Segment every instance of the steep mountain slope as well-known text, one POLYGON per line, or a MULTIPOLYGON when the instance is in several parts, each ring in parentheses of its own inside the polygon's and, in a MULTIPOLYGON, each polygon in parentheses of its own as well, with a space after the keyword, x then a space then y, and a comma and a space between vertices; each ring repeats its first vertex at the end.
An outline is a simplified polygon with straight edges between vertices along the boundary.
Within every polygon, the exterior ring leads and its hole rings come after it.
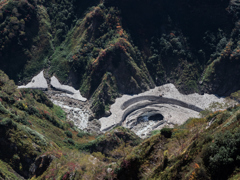
POLYGON ((230 179, 239 179, 239 148, 240 144, 239 133, 239 106, 237 106, 224 111, 219 111, 209 115, 203 119, 191 119, 181 127, 173 129, 162 129, 160 133, 146 140, 132 150, 132 152, 124 159, 119 167, 117 174, 118 179, 186 179, 190 180, 197 179, 217 179, 221 180, 230 179))
POLYGON ((161 85, 168 82, 174 83, 182 93, 203 92, 216 93, 220 95, 227 95, 239 89, 239 56, 239 42, 238 2, 232 1, 194 1, 184 0, 158 1, 154 0, 148 1, 144 0, 116 1, 111 0, 97 1, 58 0, 54 1, 32 0, 27 1, 5 0, 0 3, 0 28, 1 34, 0 43, 0 67, 17 83, 25 83, 44 68, 48 70, 50 75, 55 74, 62 83, 73 85, 76 89, 80 89, 83 95, 91 100, 93 110, 98 118, 107 113, 109 105, 113 103, 115 98, 124 93, 132 94, 141 92, 157 85, 161 85))
MULTIPOLYGON (((227 8, 229 1, 190 1, 186 0, 176 1, 143 1, 132 1, 118 1, 117 6, 122 10, 123 22, 123 27, 127 28, 132 36, 136 45, 143 51, 146 57, 145 61, 149 71, 156 84, 159 85, 168 82, 173 82, 182 92, 187 93, 195 91, 204 91, 221 94, 228 93, 231 91, 236 91, 238 87, 234 87, 233 82, 237 81, 238 73, 231 73, 239 67, 236 65, 238 60, 232 60, 239 55, 235 52, 231 58, 231 53, 237 51, 236 46, 238 31, 238 27, 234 23, 238 21, 237 12, 237 8, 230 12, 227 8), (229 82, 229 79, 234 79, 234 81, 229 82), (228 43, 233 45, 229 48, 228 43), (225 49, 228 53, 224 55, 225 49), (223 76, 223 70, 226 72, 223 76), (134 10, 130 7, 135 7, 134 10)), ((116 5, 115 1, 108 1, 110 6, 116 5)))
MULTIPOLYGON (((109 132, 97 137, 79 130, 71 123, 65 120, 65 113, 58 107, 52 104, 50 100, 40 91, 36 90, 17 89, 13 81, 8 79, 7 75, 0 71, 0 163, 0 177, 3 179, 25 179, 29 178, 36 179, 108 179, 221 179, 239 179, 239 155, 240 137, 239 133, 240 107, 239 105, 231 107, 226 110, 214 112, 209 114, 204 118, 191 118, 183 125, 172 129, 164 128, 155 135, 143 141, 131 131, 122 127, 117 127, 109 132)), ((237 98, 236 92, 233 97, 237 98)))
POLYGON ((239 27, 239 0, 197 0, 193 1, 187 0, 90 0, 0 0, 0 67, 7 75, 0 70, 0 179, 49 179, 53 178, 64 179, 196 179, 239 179, 239 150, 240 142, 239 127, 240 111, 238 106, 210 114, 206 118, 196 119, 191 119, 182 126, 171 129, 165 129, 141 143, 140 139, 129 130, 119 127, 98 137, 79 130, 70 122, 66 121, 65 114, 60 108, 54 105, 41 91, 31 90, 18 90, 15 85, 29 82, 32 76, 45 69, 45 75, 47 79, 54 75, 63 83, 70 85, 80 90, 83 95, 88 98, 96 118, 109 115, 109 107, 121 94, 132 94, 139 93, 159 85, 171 82, 183 93, 203 92, 214 93, 220 95, 230 95, 233 91, 232 97, 239 100, 240 79, 239 66, 240 50, 239 27), (9 80, 7 74, 13 81, 9 80))
POLYGON ((1 153, 0 159, 10 165, 17 173, 26 178, 30 176, 29 170, 30 166, 36 157, 48 149, 58 149, 58 145, 64 145, 62 138, 66 137, 63 130, 67 130, 70 127, 64 119, 64 112, 59 108, 53 105, 41 91, 27 90, 19 91, 12 80, 10 81, 6 75, 1 70, 0 75, 0 126, 1 138, 0 142, 1 146, 1 153))
POLYGON ((45 60, 44 59, 47 54, 51 52, 51 40, 49 30, 50 32, 50 27, 48 25, 50 20, 48 15, 45 7, 39 8, 37 13, 37 4, 33 1, 1 1, 0 11, 1 33, 1 39, 0 44, 1 50, 0 54, 1 62, 1 69, 5 71, 9 76, 17 82, 24 77, 26 78, 33 75, 37 71, 44 67, 45 60), (42 17, 43 21, 40 21, 42 17))
POLYGON ((118 95, 118 93, 138 93, 144 90, 148 89, 154 85, 151 79, 147 69, 142 59, 138 54, 138 50, 129 42, 129 38, 122 28, 119 16, 119 12, 115 7, 107 8, 101 5, 95 7, 88 13, 86 15, 83 20, 78 22, 76 27, 68 35, 65 42, 61 45, 60 49, 53 54, 51 64, 50 72, 56 72, 56 75, 62 80, 71 78, 73 85, 80 87, 80 91, 88 98, 93 97, 93 110, 97 109, 101 110, 102 106, 104 111, 104 106, 109 105, 118 95), (56 70, 61 69, 61 72, 56 70), (74 79, 77 82, 74 84, 74 79))
POLYGON ((18 90, 12 80, 9 80, 7 75, 0 71, 0 179, 26 179, 30 178, 37 179, 47 179, 57 177, 62 177, 62 179, 68 179, 73 176, 77 179, 80 177, 85 177, 85 179, 93 179, 97 176, 104 176, 105 166, 117 161, 121 158, 134 146, 138 145, 142 140, 129 130, 121 127, 116 128, 110 132, 98 137, 87 133, 76 128, 72 122, 66 121, 66 117, 64 112, 60 107, 53 105, 43 92, 36 90, 32 90, 24 89, 18 90), (93 168, 97 171, 92 172, 93 168), (126 150, 125 154, 121 152, 126 150))

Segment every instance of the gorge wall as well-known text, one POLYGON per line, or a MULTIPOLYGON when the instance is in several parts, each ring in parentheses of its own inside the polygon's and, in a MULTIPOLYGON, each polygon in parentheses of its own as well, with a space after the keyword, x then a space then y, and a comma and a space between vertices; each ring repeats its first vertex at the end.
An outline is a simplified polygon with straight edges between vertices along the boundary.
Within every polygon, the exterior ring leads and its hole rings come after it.
POLYGON ((114 103, 115 99, 123 94, 131 94, 140 93, 157 86, 172 82, 184 94, 196 92, 201 93, 207 92, 222 95, 228 95, 240 89, 239 76, 239 58, 240 54, 239 35, 239 10, 237 1, 195 1, 183 0, 179 1, 173 0, 169 1, 163 0, 114 1, 110 0, 85 2, 79 2, 75 0, 58 0, 54 1, 34 0, 23 1, 7 0, 0 3, 0 55, 1 60, 0 68, 8 74, 19 85, 28 83, 33 76, 38 74, 43 68, 49 70, 50 76, 55 75, 63 84, 72 86, 81 92, 83 96, 90 100, 92 110, 97 118, 108 114, 109 106, 114 103))

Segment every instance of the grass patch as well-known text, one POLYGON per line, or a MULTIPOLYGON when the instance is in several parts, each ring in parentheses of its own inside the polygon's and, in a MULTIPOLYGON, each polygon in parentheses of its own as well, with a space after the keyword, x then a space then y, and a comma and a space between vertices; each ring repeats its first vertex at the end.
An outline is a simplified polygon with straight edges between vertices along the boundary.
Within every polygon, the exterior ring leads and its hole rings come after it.
POLYGON ((61 107, 60 107, 56 105, 54 105, 52 111, 53 109, 53 111, 59 119, 64 120, 66 120, 66 115, 65 111, 62 110, 61 107))

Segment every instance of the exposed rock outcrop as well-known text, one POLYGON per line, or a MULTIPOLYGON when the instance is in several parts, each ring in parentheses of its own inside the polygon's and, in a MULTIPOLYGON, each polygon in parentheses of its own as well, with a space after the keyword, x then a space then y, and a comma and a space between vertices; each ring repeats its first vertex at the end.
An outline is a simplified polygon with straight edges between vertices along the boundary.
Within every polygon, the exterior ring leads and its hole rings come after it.
POLYGON ((35 161, 31 166, 29 171, 30 171, 31 176, 35 176, 37 177, 43 174, 47 169, 50 165, 51 163, 56 157, 52 155, 43 155, 39 157, 35 160, 35 161))

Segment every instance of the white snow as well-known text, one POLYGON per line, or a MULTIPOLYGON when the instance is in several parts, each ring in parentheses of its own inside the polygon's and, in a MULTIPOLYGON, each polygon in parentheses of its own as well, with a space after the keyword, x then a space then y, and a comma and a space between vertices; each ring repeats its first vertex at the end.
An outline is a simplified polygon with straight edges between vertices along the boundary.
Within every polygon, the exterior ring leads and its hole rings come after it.
POLYGON ((50 81, 51 86, 58 90, 66 92, 67 93, 62 93, 62 96, 66 96, 74 99, 82 101, 86 101, 87 99, 81 96, 80 92, 79 90, 75 90, 73 87, 66 85, 62 85, 54 75, 51 79, 51 83, 50 81))
POLYGON ((30 82, 26 85, 18 86, 18 88, 27 88, 38 89, 45 90, 49 87, 48 86, 46 79, 44 78, 43 71, 41 71, 38 75, 32 78, 31 82, 30 82))
POLYGON ((118 124, 131 129, 138 135, 144 137, 151 131, 160 127, 167 125, 179 124, 183 124, 188 118, 193 117, 199 117, 199 112, 189 108, 181 106, 171 103, 165 103, 151 104, 152 100, 145 99, 137 101, 137 100, 132 103, 125 108, 126 109, 122 108, 123 103, 133 98, 137 99, 145 96, 154 96, 158 98, 162 97, 165 98, 169 98, 183 102, 188 104, 193 105, 201 109, 207 109, 211 103, 215 102, 220 103, 224 103, 224 99, 216 96, 212 94, 207 94, 201 95, 196 93, 187 95, 181 94, 176 88, 173 84, 165 84, 165 85, 157 87, 143 93, 131 96, 132 95, 124 95, 121 97, 116 99, 115 103, 111 106, 110 110, 112 114, 108 117, 104 117, 100 119, 101 125, 101 131, 106 131, 118 124), (164 116, 164 119, 162 120, 163 124, 161 124, 161 121, 156 121, 140 122, 136 119, 145 109, 151 109, 157 111, 164 116), (124 120, 124 115, 128 112, 130 112, 125 118, 124 120), (142 105, 147 104, 146 107, 142 105))

